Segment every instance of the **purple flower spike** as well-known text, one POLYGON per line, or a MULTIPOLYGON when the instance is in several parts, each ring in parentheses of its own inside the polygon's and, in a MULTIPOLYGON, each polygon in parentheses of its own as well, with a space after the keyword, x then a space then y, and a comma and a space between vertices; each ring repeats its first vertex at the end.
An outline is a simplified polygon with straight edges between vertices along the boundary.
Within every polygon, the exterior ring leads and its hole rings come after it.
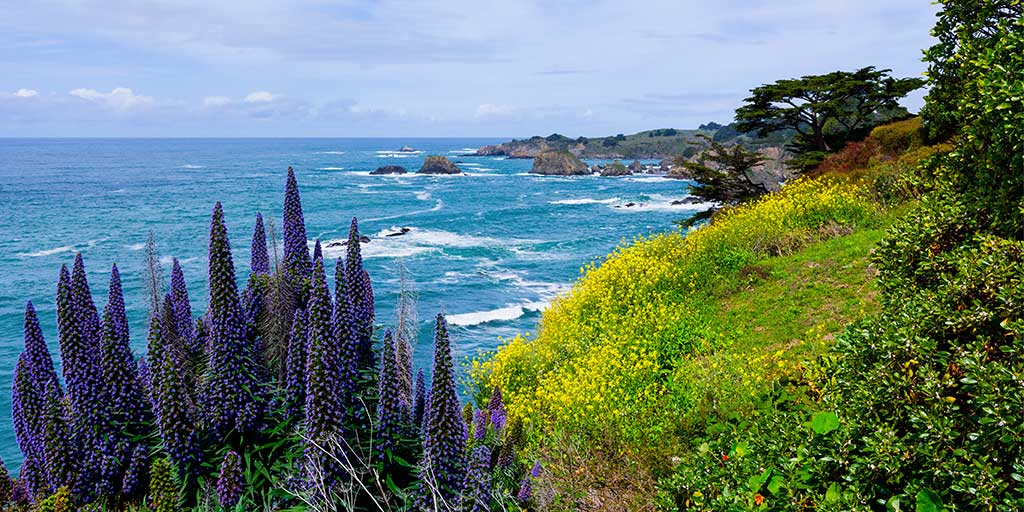
POLYGON ((306 422, 307 436, 315 440, 320 441, 336 432, 342 417, 340 404, 339 381, 340 355, 335 348, 332 324, 332 306, 329 292, 325 278, 322 260, 314 260, 312 281, 307 314, 307 334, 308 344, 306 386, 306 422))
POLYGON ((474 413, 474 428, 473 432, 475 440, 479 442, 483 441, 486 436, 486 430, 489 415, 487 411, 483 410, 476 410, 474 413))
POLYGON ((107 418, 111 421, 107 435, 115 438, 110 441, 115 444, 120 441, 127 442, 128 438, 143 434, 143 423, 151 416, 139 382, 137 366, 130 347, 129 334, 120 276, 116 264, 111 272, 108 302, 104 310, 104 334, 101 347, 101 357, 102 371, 107 383, 109 397, 107 418))
POLYGON ((387 452, 396 450, 402 434, 403 415, 401 391, 397 365, 391 331, 385 331, 382 352, 382 362, 379 380, 379 397, 377 411, 377 426, 375 434, 375 451, 380 460, 387 460, 387 452))
MULTIPOLYGON (((164 327, 160 314, 156 314, 151 317, 148 341, 148 351, 151 363, 152 387, 152 395, 157 423, 164 448, 175 465, 181 472, 189 472, 196 467, 199 460, 198 436, 195 427, 196 412, 189 406, 185 381, 174 353, 174 347, 168 344, 164 334, 171 326, 164 327)), ((169 324, 173 324, 173 315, 166 315, 167 311, 173 313, 173 303, 169 295, 164 301, 165 317, 171 317, 169 324)))
POLYGON ((370 368, 374 365, 372 342, 374 315, 374 303, 372 287, 370 281, 369 276, 364 269, 360 250, 361 239, 358 229, 357 219, 353 218, 350 227, 344 273, 346 293, 351 302, 352 314, 358 342, 360 368, 370 368))
POLYGON ((464 491, 462 497, 462 512, 489 512, 492 494, 492 478, 490 468, 491 453, 489 447, 481 445, 472 449, 469 454, 469 465, 464 485, 464 491))
POLYGON ((191 306, 184 275, 178 260, 174 257, 172 267, 170 285, 170 291, 174 312, 175 331, 192 356, 198 354, 205 349, 197 338, 193 323, 191 306))
POLYGON ((415 387, 413 407, 413 423, 418 428, 422 429, 425 409, 426 389, 424 373, 421 367, 417 372, 415 387))
POLYGON ((239 298, 227 229, 225 225, 222 204, 217 202, 212 213, 209 248, 209 337, 207 345, 208 371, 201 395, 206 420, 216 437, 221 437, 232 431, 243 433, 258 429, 255 419, 261 415, 252 413, 253 403, 260 407, 263 402, 251 348, 246 339, 246 325, 239 298))
POLYGON ((467 435, 467 428, 462 416, 460 403, 457 394, 450 342, 444 317, 439 314, 436 319, 435 336, 435 346, 432 377, 432 386, 426 405, 423 447, 423 458, 421 479, 433 478, 437 491, 446 502, 453 502, 460 495, 465 477, 465 447, 467 435))
POLYGON ((284 259, 283 263, 285 270, 294 276, 305 278, 309 276, 312 266, 308 248, 308 244, 298 187, 293 169, 289 166, 285 190, 283 221, 284 259))
POLYGON ((287 339, 287 352, 285 370, 287 416, 299 419, 302 413, 306 398, 305 385, 306 375, 307 347, 306 312, 302 309, 297 309, 294 314, 291 330, 287 339))
POLYGON ((332 320, 335 346, 340 355, 339 368, 339 389, 342 396, 341 401, 341 406, 343 410, 355 409, 355 398, 358 394, 359 342, 356 332, 352 306, 346 285, 345 263, 340 259, 336 261, 335 274, 335 296, 332 320))
POLYGON ((244 482, 244 475, 242 469, 241 459, 237 452, 233 451, 229 451, 225 456, 221 466, 216 488, 220 505, 226 510, 234 509, 238 503, 242 493, 244 482))
POLYGON ((270 273, 269 257, 267 247, 266 237, 263 220, 261 213, 257 212, 253 236, 251 246, 251 273, 259 275, 265 275, 270 273))
POLYGON ((488 404, 488 410, 490 414, 490 419, 496 433, 500 436, 507 422, 507 413, 504 405, 503 398, 500 388, 495 386, 488 404))

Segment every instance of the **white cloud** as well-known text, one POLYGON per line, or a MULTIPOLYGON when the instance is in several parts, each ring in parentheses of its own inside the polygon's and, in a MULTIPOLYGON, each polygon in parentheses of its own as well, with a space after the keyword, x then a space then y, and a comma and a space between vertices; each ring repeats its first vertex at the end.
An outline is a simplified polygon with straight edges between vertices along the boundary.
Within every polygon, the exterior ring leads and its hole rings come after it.
POLYGON ((219 107, 227 105, 231 102, 230 98, 223 96, 210 96, 203 99, 203 107, 219 107))
POLYGON ((30 98, 38 96, 38 92, 34 90, 22 88, 16 91, 13 95, 17 97, 24 98, 30 98))
POLYGON ((125 112, 141 108, 152 106, 155 102, 152 97, 135 94, 130 88, 122 87, 116 87, 110 93, 105 93, 89 88, 80 88, 70 91, 69 95, 79 98, 86 101, 107 107, 120 112, 125 112))
POLYGON ((515 109, 513 107, 506 105, 487 104, 479 104, 474 114, 476 118, 493 117, 500 117, 509 116, 515 113, 515 109))
POLYGON ((279 98, 279 97, 267 91, 256 91, 247 95, 244 100, 247 103, 264 103, 271 102, 279 98))

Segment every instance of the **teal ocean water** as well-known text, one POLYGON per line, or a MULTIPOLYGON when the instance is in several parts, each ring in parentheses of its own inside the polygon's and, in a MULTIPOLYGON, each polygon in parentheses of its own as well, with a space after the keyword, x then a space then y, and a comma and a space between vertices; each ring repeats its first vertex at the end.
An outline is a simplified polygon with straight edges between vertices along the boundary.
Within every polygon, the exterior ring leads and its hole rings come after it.
POLYGON ((686 196, 686 183, 655 176, 562 178, 529 175, 530 160, 459 156, 498 139, 0 139, 0 455, 15 469, 22 459, 14 438, 10 412, 11 375, 22 346, 24 302, 33 300, 53 356, 59 360, 55 314, 56 281, 61 263, 70 265, 76 252, 82 252, 97 305, 105 304, 110 264, 117 263, 123 276, 133 347, 139 356, 145 349, 144 243, 150 230, 154 231, 166 274, 173 256, 181 261, 197 315, 206 302, 206 254, 209 217, 215 200, 223 202, 240 285, 246 279, 253 222, 257 211, 280 227, 286 167, 296 169, 310 241, 322 239, 327 257, 341 257, 349 221, 354 215, 371 241, 363 246, 363 256, 374 283, 378 323, 392 323, 398 288, 398 260, 403 259, 418 296, 418 311, 422 327, 416 350, 416 364, 429 370, 431 318, 438 310, 448 314, 457 359, 495 348, 501 338, 534 331, 541 310, 554 296, 568 290, 583 265, 607 254, 624 239, 672 229, 674 221, 692 214, 700 206, 671 204, 686 196), (368 172, 384 164, 402 165, 414 172, 427 154, 449 155, 467 174, 456 176, 371 176, 368 172), (414 153, 397 152, 403 144, 417 149, 414 153), (385 236, 408 228, 403 236, 385 236))

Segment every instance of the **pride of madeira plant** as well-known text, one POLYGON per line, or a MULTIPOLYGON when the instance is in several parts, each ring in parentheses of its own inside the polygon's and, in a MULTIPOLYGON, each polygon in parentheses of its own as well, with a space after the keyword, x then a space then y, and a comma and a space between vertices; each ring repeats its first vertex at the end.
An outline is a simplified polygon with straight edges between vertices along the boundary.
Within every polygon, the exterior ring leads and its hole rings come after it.
MULTIPOLYGON (((515 459, 521 435, 506 435, 504 402, 496 389, 486 413, 480 412, 470 441, 457 391, 449 337, 443 316, 437 315, 432 388, 427 389, 422 368, 414 375, 405 321, 377 347, 373 292, 369 275, 363 267, 357 219, 352 218, 345 259, 336 261, 332 294, 319 241, 310 255, 295 172, 288 168, 283 215, 283 256, 279 258, 272 222, 269 247, 262 215, 256 217, 247 285, 240 293, 222 205, 213 206, 209 239, 209 301, 205 314, 195 319, 181 265, 173 259, 169 289, 152 292, 146 360, 133 356, 118 267, 111 268, 108 302, 100 315, 92 299, 82 255, 60 270, 57 288, 58 338, 64 379, 59 379, 32 302, 25 307, 24 348, 15 368, 12 409, 17 441, 25 459, 14 481, 3 471, 0 480, 0 507, 5 510, 454 510, 481 511, 518 504, 512 496, 523 480, 526 464, 515 459)), ((151 265, 150 283, 162 283, 158 265, 151 265)))

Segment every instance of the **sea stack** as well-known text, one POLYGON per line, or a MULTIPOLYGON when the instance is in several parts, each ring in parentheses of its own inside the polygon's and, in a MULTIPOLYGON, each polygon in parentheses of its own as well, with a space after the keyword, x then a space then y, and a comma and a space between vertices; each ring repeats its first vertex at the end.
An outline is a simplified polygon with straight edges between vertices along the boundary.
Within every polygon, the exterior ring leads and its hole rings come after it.
POLYGON ((578 175, 589 175, 590 171, 585 163, 569 151, 561 150, 552 150, 539 153, 534 159, 533 166, 530 172, 534 174, 547 175, 571 176, 578 175))
POLYGON ((376 168, 378 169, 370 172, 371 175, 381 175, 400 174, 404 174, 409 171, 405 168, 398 165, 387 165, 376 168))
POLYGON ((463 172, 453 163, 448 158, 441 156, 427 156, 422 166, 417 172, 420 174, 459 174, 463 172))

